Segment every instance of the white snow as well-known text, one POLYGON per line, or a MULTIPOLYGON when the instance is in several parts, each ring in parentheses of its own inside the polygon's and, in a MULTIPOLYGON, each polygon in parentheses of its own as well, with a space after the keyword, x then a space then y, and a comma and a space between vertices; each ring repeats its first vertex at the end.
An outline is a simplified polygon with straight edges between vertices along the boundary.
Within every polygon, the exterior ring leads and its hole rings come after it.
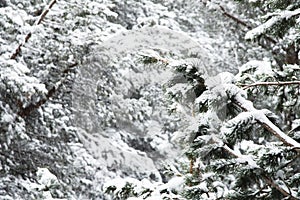
POLYGON ((271 27, 275 24, 280 20, 280 17, 276 16, 277 17, 273 17, 266 22, 251 30, 246 33, 245 38, 247 40, 252 40, 258 36, 262 34, 271 27))
POLYGON ((157 170, 154 164, 152 159, 148 157, 145 153, 137 150, 131 147, 119 138, 113 138, 121 135, 115 131, 117 130, 107 130, 107 133, 102 133, 102 135, 98 134, 93 135, 82 130, 79 134, 80 139, 83 143, 89 150, 98 160, 101 165, 107 167, 113 167, 117 168, 121 167, 124 169, 129 169, 134 171, 137 173, 145 173, 149 174, 152 173, 159 177, 157 170), (105 135, 110 136, 105 138, 105 135), (101 145, 97 144, 101 142, 101 145))
POLYGON ((215 76, 211 76, 206 79, 205 82, 208 88, 213 88, 219 85, 224 84, 230 84, 234 82, 234 75, 232 73, 226 72, 222 72, 220 73, 215 76))
POLYGON ((239 148, 244 151, 254 151, 260 148, 260 145, 255 144, 252 140, 248 141, 250 140, 242 140, 240 144, 238 145, 238 149, 239 148))
POLYGON ((181 52, 190 49, 198 49, 199 51, 203 48, 189 36, 185 33, 177 31, 172 30, 163 26, 156 25, 152 27, 145 27, 129 31, 125 31, 121 33, 116 34, 110 37, 105 41, 101 45, 100 49, 104 48, 108 51, 104 53, 110 56, 110 59, 114 60, 114 59, 119 57, 121 55, 126 55, 126 52, 132 52, 133 50, 144 49, 149 49, 149 47, 152 49, 168 49, 174 52, 181 52))
MULTIPOLYGON (((41 93, 47 93, 48 91, 45 86, 44 84, 40 83, 40 80, 35 77, 29 76, 25 74, 29 72, 29 70, 26 66, 19 62, 18 63, 14 60, 11 60, 7 62, 8 67, 2 69, 1 74, 1 78, 3 79, 7 79, 7 82, 13 90, 19 90, 18 86, 22 92, 26 93, 26 96, 29 97, 36 93, 36 92, 41 93)), ((5 62, 7 61, 5 61, 0 59, 0 63, 5 62)))
MULTIPOLYGON (((140 199, 153 200, 160 200, 164 199, 164 194, 160 192, 166 190, 170 192, 174 199, 176 195, 172 195, 171 191, 176 190, 181 190, 185 182, 184 177, 174 177, 171 179, 165 184, 164 184, 160 182, 151 182, 147 179, 143 179, 140 181, 136 179, 128 177, 122 178, 118 177, 120 178, 115 178, 107 181, 104 185, 104 190, 108 189, 111 186, 117 187, 116 188, 115 192, 121 191, 124 186, 128 183, 132 185, 133 189, 136 193, 141 193, 146 189, 148 189, 152 191, 150 196, 146 198, 142 196, 138 197, 131 197, 132 200, 137 199, 142 200, 140 199)), ((201 186, 205 188, 205 185, 201 186)))
POLYGON ((169 183, 164 184, 161 188, 160 186, 160 191, 166 189, 169 191, 172 191, 173 189, 177 190, 181 191, 180 190, 183 186, 185 181, 185 177, 183 176, 177 176, 179 177, 174 177, 167 182, 169 183))
POLYGON ((24 22, 27 16, 27 13, 23 10, 14 11, 12 7, 2 7, 4 8, 0 8, 0 13, 5 13, 6 16, 16 24, 20 26, 23 26, 24 24, 24 22))
POLYGON ((239 77, 243 76, 240 74, 250 71, 256 76, 265 75, 273 75, 274 73, 272 69, 272 66, 270 61, 268 60, 252 60, 243 65, 239 68, 239 73, 235 76, 239 77))
POLYGON ((299 8, 297 9, 296 9, 292 11, 286 10, 282 11, 282 13, 280 13, 280 16, 283 18, 288 19, 292 17, 300 14, 300 8, 299 8))
POLYGON ((14 118, 11 114, 5 113, 1 116, 1 122, 7 123, 12 122, 13 122, 14 118))
POLYGON ((254 160, 254 158, 252 156, 248 155, 244 155, 236 159, 238 163, 245 163, 251 168, 260 168, 254 160))
POLYGON ((55 185, 59 183, 57 177, 53 174, 46 168, 38 168, 37 173, 36 171, 38 182, 46 187, 50 187, 51 185, 55 185))
POLYGON ((191 88, 192 90, 192 85, 191 85, 184 83, 178 83, 173 86, 166 89, 166 93, 177 94, 183 95, 184 96, 188 90, 189 91, 191 88))

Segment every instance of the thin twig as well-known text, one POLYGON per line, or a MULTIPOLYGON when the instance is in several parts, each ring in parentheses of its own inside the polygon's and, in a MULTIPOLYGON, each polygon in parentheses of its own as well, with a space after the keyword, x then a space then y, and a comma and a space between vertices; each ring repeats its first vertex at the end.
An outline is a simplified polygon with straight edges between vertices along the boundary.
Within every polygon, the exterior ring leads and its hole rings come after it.
MULTIPOLYGON (((219 7, 223 15, 231 19, 241 25, 245 27, 250 30, 251 29, 252 29, 254 28, 242 20, 238 18, 227 12, 223 6, 219 5, 219 7)), ((274 44, 278 43, 277 42, 276 40, 270 37, 265 35, 264 38, 274 44)))
POLYGON ((300 85, 300 81, 288 81, 284 82, 258 82, 251 84, 248 85, 246 84, 239 85, 243 87, 242 89, 247 89, 251 87, 260 86, 274 86, 274 85, 278 86, 293 85, 300 85))
POLYGON ((223 6, 219 5, 220 10, 221 8, 222 14, 231 19, 239 24, 241 24, 243 26, 247 27, 248 29, 252 29, 252 27, 248 24, 240 19, 236 17, 231 14, 228 13, 223 6))
MULTIPOLYGON (((25 37, 23 42, 19 44, 17 48, 16 48, 14 52, 11 56, 10 59, 16 59, 16 58, 19 54, 21 50, 22 45, 23 46, 27 43, 30 38, 32 34, 32 32, 29 32, 25 37)), ((39 18, 38 18, 34 24, 35 26, 40 24, 43 20, 49 11, 53 6, 56 2, 56 0, 52 0, 46 8, 42 13, 39 18)))
POLYGON ((276 183, 270 178, 265 175, 262 175, 262 176, 267 183, 272 186, 285 196, 289 198, 287 199, 295 200, 299 200, 299 198, 295 197, 289 192, 284 189, 276 183))

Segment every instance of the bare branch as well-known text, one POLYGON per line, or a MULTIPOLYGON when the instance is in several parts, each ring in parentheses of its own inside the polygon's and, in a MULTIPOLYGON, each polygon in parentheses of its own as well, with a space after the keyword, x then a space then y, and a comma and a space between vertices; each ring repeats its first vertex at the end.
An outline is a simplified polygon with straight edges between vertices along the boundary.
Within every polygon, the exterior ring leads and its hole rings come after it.
POLYGON ((248 29, 252 29, 252 27, 248 24, 240 19, 236 17, 231 14, 230 14, 225 10, 223 6, 219 5, 220 10, 221 8, 222 14, 231 19, 239 24, 241 24, 243 26, 247 27, 248 29))
POLYGON ((252 84, 246 85, 248 84, 241 84, 240 86, 244 87, 241 89, 247 89, 251 87, 260 86, 274 86, 274 85, 278 86, 293 85, 300 85, 300 81, 288 81, 284 82, 257 82, 252 84))
POLYGON ((284 189, 276 183, 274 182, 275 181, 265 175, 262 175, 262 176, 267 183, 275 188, 281 193, 285 196, 289 198, 287 199, 295 200, 299 200, 299 198, 295 197, 289 192, 284 189))
MULTIPOLYGON (((23 42, 18 45, 18 46, 15 50, 13 54, 11 55, 10 59, 16 59, 16 58, 20 52, 21 51, 21 47, 25 45, 28 41, 30 38, 32 34, 32 32, 29 32, 25 37, 23 42)), ((52 0, 46 8, 42 13, 39 18, 38 18, 34 24, 35 26, 40 24, 45 17, 49 11, 53 6, 56 2, 56 0, 52 0)))
MULTIPOLYGON (((223 6, 219 5, 219 7, 223 15, 231 19, 241 25, 245 27, 250 30, 251 29, 252 29, 254 28, 242 20, 234 16, 226 11, 223 6)), ((278 43, 277 42, 276 40, 270 37, 265 35, 264 38, 270 42, 274 44, 278 43)))
POLYGON ((38 20, 36 21, 35 25, 36 25, 40 24, 45 17, 49 11, 53 6, 56 2, 56 0, 52 0, 50 3, 40 16, 38 20))

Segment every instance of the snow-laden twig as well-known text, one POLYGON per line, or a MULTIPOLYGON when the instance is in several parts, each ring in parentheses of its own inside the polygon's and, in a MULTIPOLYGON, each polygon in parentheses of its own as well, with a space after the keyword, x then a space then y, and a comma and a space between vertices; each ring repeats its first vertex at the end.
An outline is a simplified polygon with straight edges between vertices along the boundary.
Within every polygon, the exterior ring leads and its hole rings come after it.
POLYGON ((244 84, 240 85, 244 88, 241 89, 247 89, 251 87, 260 86, 275 86, 273 85, 278 86, 293 85, 300 85, 300 81, 288 81, 284 82, 256 82, 252 84, 246 85, 248 84, 244 84))
MULTIPOLYGON (((16 59, 16 58, 20 52, 21 51, 21 47, 25 45, 28 41, 30 38, 32 34, 32 32, 29 32, 25 37, 22 43, 20 43, 11 56, 10 59, 16 59)), ((49 11, 57 1, 56 0, 52 0, 46 8, 39 17, 34 24, 34 26, 39 25, 45 17, 49 11)))
POLYGON ((223 145, 225 146, 222 146, 224 150, 230 154, 238 159, 238 162, 242 163, 246 163, 252 168, 260 168, 256 162, 255 162, 251 156, 240 154, 242 153, 233 150, 229 147, 227 145, 223 145))

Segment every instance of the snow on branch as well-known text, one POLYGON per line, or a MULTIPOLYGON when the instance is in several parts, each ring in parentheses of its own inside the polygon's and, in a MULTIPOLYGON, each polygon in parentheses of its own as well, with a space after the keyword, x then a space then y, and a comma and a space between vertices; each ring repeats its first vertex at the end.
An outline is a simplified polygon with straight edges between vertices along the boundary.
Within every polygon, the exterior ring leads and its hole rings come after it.
POLYGON ((46 8, 42 13, 38 19, 35 23, 35 25, 39 25, 45 17, 49 11, 53 6, 56 2, 56 0, 52 0, 46 8))
POLYGON ((300 85, 300 81, 288 81, 284 82, 256 82, 252 84, 244 84, 240 85, 244 88, 241 89, 247 89, 251 87, 262 86, 275 86, 273 85, 278 86, 293 85, 300 85))
POLYGON ((288 20, 293 17, 296 16, 300 15, 300 8, 293 11, 289 11, 287 10, 280 12, 271 14, 265 17, 270 17, 271 15, 271 18, 264 23, 248 32, 247 33, 245 37, 245 39, 254 39, 260 36, 270 29, 275 25, 284 21, 284 20, 288 20))
POLYGON ((139 53, 139 55, 143 58, 143 62, 146 63, 150 63, 148 64, 152 63, 161 62, 165 64, 170 64, 170 61, 166 59, 161 57, 156 51, 149 49, 148 50, 144 50, 144 51, 139 53))
POLYGON ((54 96, 55 92, 67 81, 67 77, 66 75, 69 71, 70 73, 71 68, 77 65, 77 63, 71 64, 68 68, 63 71, 61 79, 54 84, 51 89, 49 89, 44 98, 41 98, 38 102, 32 103, 27 106, 24 109, 22 104, 19 105, 19 109, 18 115, 22 117, 25 117, 30 115, 32 111, 36 110, 42 106, 43 105, 47 103, 50 98, 54 96))
POLYGON ((259 123, 266 129, 275 136, 282 141, 285 145, 293 147, 297 152, 300 152, 300 143, 299 143, 295 140, 283 132, 269 120, 265 114, 262 110, 257 110, 250 101, 246 100, 241 94, 242 93, 237 93, 233 96, 233 100, 235 104, 236 104, 245 111, 248 112, 252 112, 254 119, 259 123))
MULTIPOLYGON (((23 42, 19 44, 19 45, 15 50, 13 54, 11 55, 10 59, 16 59, 16 58, 20 52, 21 51, 21 47, 23 46, 27 43, 30 38, 32 34, 32 32, 29 32, 25 37, 23 42)), ((56 0, 52 0, 46 8, 39 17, 34 24, 35 26, 40 24, 45 17, 49 11, 57 1, 56 0)))
MULTIPOLYGON (((223 146, 223 147, 226 152, 227 152, 238 159, 238 161, 242 163, 246 163, 252 167, 252 168, 256 168, 261 169, 256 163, 250 156, 243 155, 238 152, 235 151, 230 148, 226 145, 223 146)), ((271 178, 264 174, 261 174, 261 176, 267 184, 268 184, 273 187, 285 196, 292 200, 296 200, 299 198, 297 198, 292 195, 290 191, 287 191, 278 184, 273 180, 271 178)))
MULTIPOLYGON (((251 156, 244 155, 239 152, 235 151, 229 147, 225 144, 222 147, 225 151, 234 157, 236 157, 238 162, 241 163, 245 163, 249 165, 250 167, 254 168, 261 169, 251 156)), ((292 200, 296 200, 299 198, 297 198, 292 195, 290 190, 288 191, 282 187, 271 178, 264 174, 259 175, 261 176, 266 183, 273 187, 286 197, 292 200)))
MULTIPOLYGON (((224 143, 219 139, 215 137, 214 136, 213 142, 217 144, 222 148, 229 154, 234 157, 235 157, 237 162, 242 164, 243 163, 248 165, 253 169, 259 169, 263 171, 264 171, 256 162, 253 158, 252 156, 246 155, 241 154, 239 151, 234 150, 224 143)), ((279 191, 282 194, 289 199, 296 200, 299 198, 293 196, 289 188, 288 189, 284 188, 277 183, 271 178, 266 175, 266 174, 263 173, 259 175, 264 181, 272 187, 279 191)))
POLYGON ((239 152, 233 150, 229 147, 226 145, 224 145, 223 148, 226 152, 235 157, 236 157, 238 162, 240 163, 244 163, 248 164, 251 168, 258 168, 256 169, 260 168, 258 164, 254 161, 252 157, 247 155, 243 155, 239 152))

